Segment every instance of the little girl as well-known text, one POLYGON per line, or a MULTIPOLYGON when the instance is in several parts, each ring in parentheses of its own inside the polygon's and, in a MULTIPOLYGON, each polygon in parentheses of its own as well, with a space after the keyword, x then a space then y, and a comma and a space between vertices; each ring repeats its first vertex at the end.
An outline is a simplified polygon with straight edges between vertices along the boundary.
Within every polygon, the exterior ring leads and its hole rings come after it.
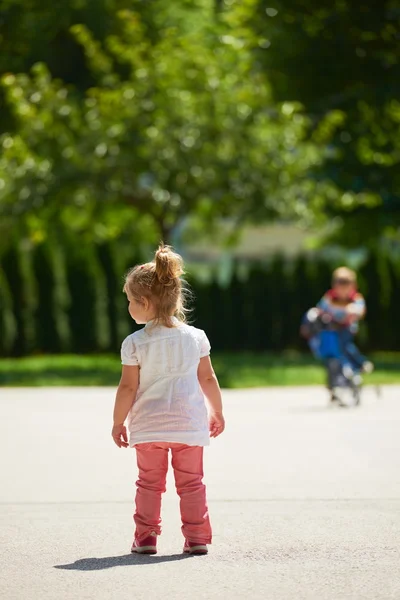
POLYGON ((169 246, 160 245, 152 262, 134 267, 126 276, 124 291, 128 296, 130 316, 139 324, 145 324, 144 328, 128 336, 121 347, 122 374, 116 396, 112 436, 118 448, 132 446, 136 449, 139 477, 137 483, 135 521, 136 529, 131 552, 155 554, 157 550, 157 537, 161 532, 161 494, 165 492, 169 450, 171 454, 177 492, 180 497, 180 508, 183 534, 185 539, 183 552, 193 554, 206 554, 212 537, 203 478, 203 447, 209 444, 209 438, 220 436, 225 426, 219 385, 210 361, 210 345, 206 335, 203 331, 185 324, 184 290, 182 286, 183 260, 169 246), (124 424, 128 416, 129 444, 124 424), (208 400, 208 414, 203 396, 208 400))

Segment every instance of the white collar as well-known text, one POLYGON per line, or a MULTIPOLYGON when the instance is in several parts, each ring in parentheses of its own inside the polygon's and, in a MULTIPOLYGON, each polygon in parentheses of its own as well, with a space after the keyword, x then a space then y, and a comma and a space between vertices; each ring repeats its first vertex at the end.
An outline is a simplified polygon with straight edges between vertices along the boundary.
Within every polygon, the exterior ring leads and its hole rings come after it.
MULTIPOLYGON (((152 325, 153 327, 156 320, 157 319, 151 319, 146 323, 144 328, 146 329, 151 327, 152 325)), ((174 326, 178 326, 180 323, 180 321, 174 316, 171 317, 171 318, 174 326)), ((158 324, 157 326, 163 327, 163 325, 158 324)))

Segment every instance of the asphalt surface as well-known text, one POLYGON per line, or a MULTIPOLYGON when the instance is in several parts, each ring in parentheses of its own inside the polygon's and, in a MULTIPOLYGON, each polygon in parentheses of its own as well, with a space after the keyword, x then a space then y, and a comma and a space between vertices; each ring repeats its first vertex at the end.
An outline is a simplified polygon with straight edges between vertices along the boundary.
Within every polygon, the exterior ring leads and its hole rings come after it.
POLYGON ((365 389, 363 405, 357 409, 329 409, 323 388, 290 388, 228 391, 224 393, 227 430, 206 452, 206 481, 215 540, 207 557, 183 557, 177 499, 171 479, 163 503, 164 531, 159 540, 159 555, 152 557, 134 556, 129 553, 133 530, 132 513, 136 471, 133 451, 116 448, 109 437, 114 390, 110 388, 0 389, 0 599, 5 600, 159 600, 213 599, 292 600, 400 600, 400 387, 385 387, 379 399, 373 389, 365 389))

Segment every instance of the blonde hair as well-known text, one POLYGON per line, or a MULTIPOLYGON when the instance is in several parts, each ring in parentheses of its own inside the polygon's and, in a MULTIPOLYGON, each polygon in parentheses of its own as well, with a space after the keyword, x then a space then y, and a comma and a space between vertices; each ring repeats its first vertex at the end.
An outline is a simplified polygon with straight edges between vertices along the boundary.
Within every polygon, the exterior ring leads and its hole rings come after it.
POLYGON ((338 268, 333 272, 332 279, 333 283, 335 283, 335 281, 339 279, 347 280, 350 282, 348 283, 356 284, 357 282, 357 277, 356 272, 351 269, 347 267, 343 266, 338 268))
POLYGON ((186 314, 188 310, 185 305, 185 300, 188 293, 187 285, 181 277, 184 273, 183 258, 169 246, 162 243, 156 252, 153 261, 133 267, 126 275, 123 291, 128 294, 139 302, 145 297, 153 303, 156 313, 155 324, 160 324, 170 328, 174 326, 173 320, 174 316, 181 321, 186 321, 186 314))

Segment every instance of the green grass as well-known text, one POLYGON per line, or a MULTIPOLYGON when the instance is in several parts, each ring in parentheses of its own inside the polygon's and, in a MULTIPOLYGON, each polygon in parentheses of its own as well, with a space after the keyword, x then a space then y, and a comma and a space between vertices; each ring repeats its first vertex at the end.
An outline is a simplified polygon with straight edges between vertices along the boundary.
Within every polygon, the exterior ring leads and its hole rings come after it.
MULTIPOLYGON (((120 365, 118 355, 54 355, 52 356, 38 356, 16 359, 0 359, 0 386, 84 386, 88 385, 101 386, 117 386, 120 374, 120 365)), ((292 353, 280 355, 245 353, 213 353, 213 363, 222 387, 229 388, 243 388, 265 386, 281 386, 323 384, 325 380, 324 370, 311 356, 292 353)), ((366 384, 389 384, 400 383, 400 353, 380 353, 372 357, 376 366, 376 372, 364 378, 366 384)))

